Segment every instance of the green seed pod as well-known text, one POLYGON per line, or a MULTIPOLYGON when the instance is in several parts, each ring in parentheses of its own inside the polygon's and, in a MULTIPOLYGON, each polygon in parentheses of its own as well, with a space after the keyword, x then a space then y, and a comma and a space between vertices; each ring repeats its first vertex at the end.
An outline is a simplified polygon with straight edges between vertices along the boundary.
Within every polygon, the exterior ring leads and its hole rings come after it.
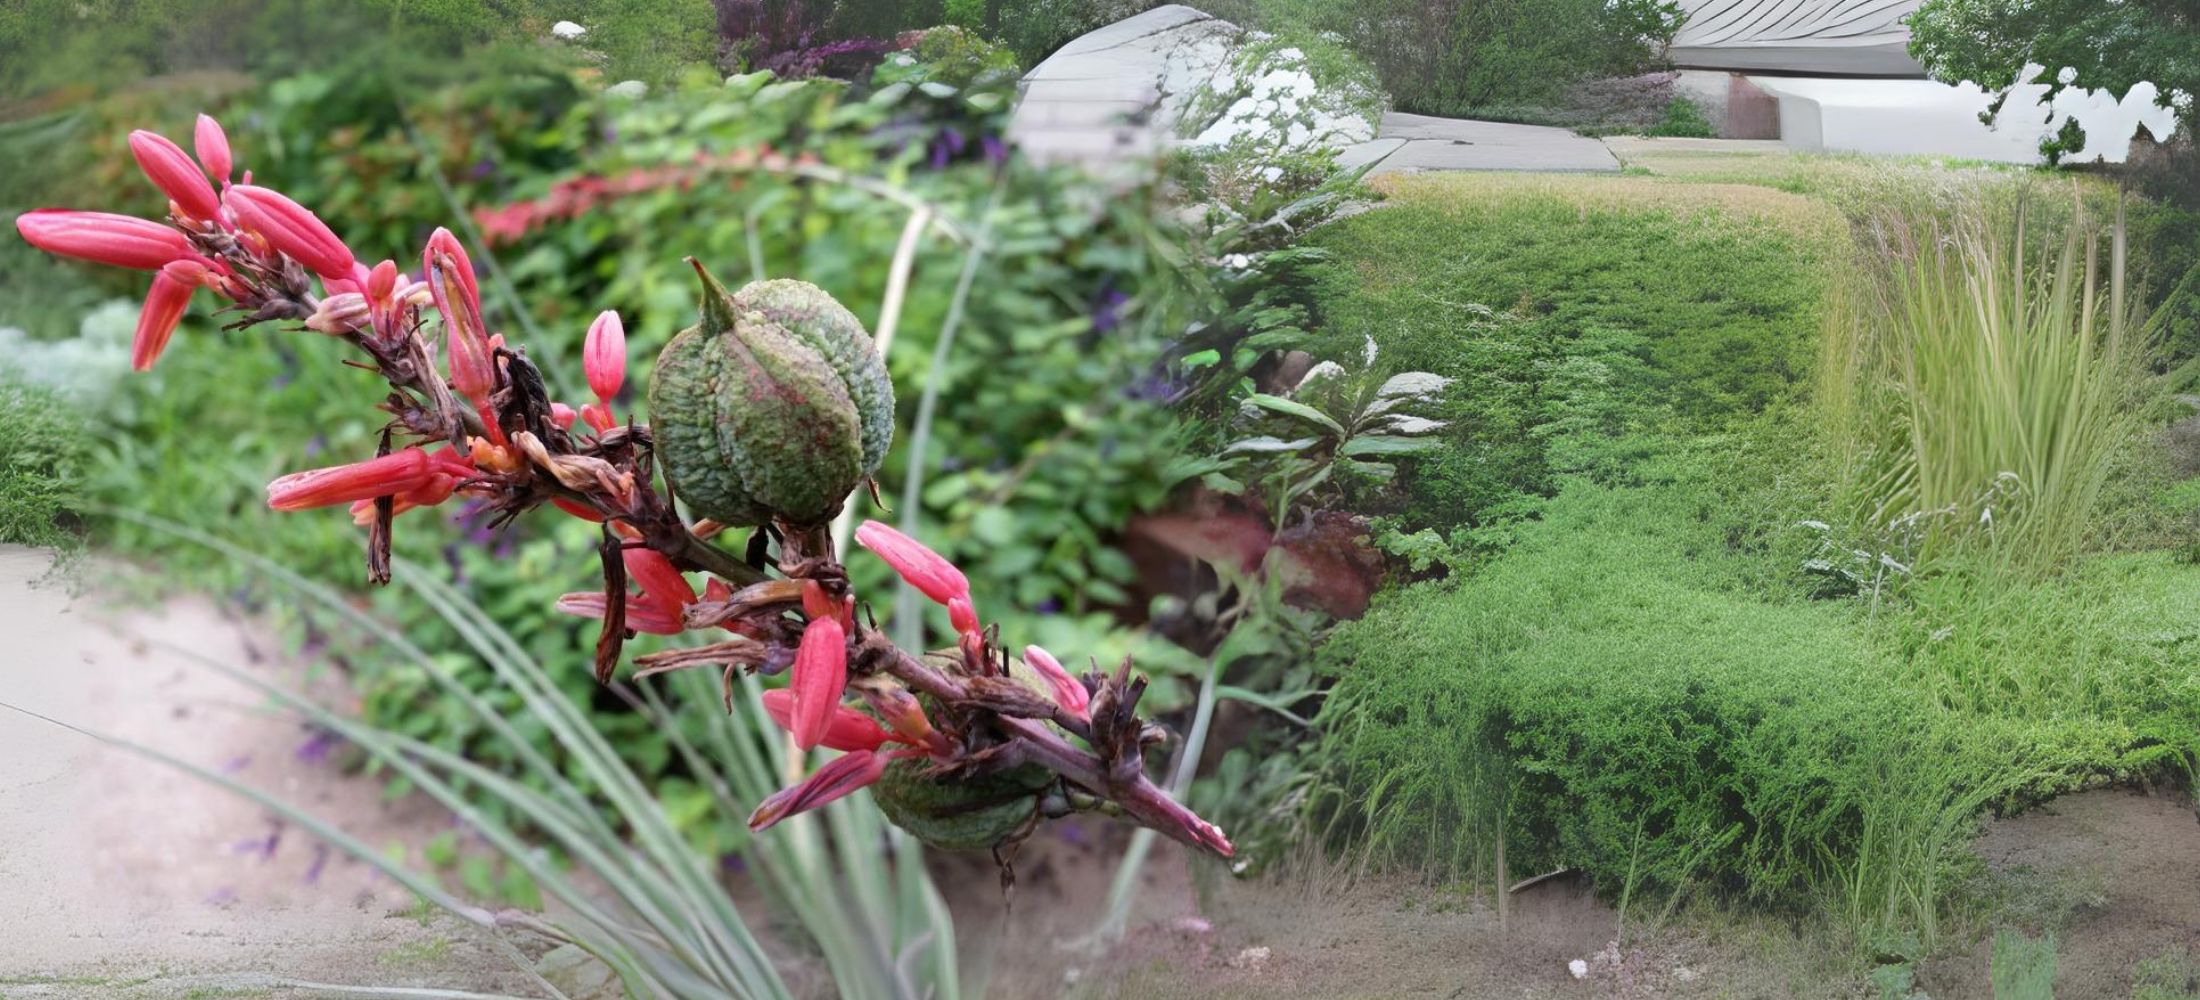
MULTIPOLYGON (((963 780, 923 776, 930 764, 922 759, 902 759, 891 762, 879 782, 871 786, 875 802, 891 823, 933 847, 954 850, 988 849, 1024 828, 1039 808, 1039 795, 1055 780, 1052 772, 1038 765, 1028 765, 981 778, 963 780)), ((1044 694, 1044 682, 1020 660, 1010 660, 1010 677, 1044 694)), ((960 671, 961 655, 952 649, 925 654, 929 664, 951 671, 960 671)), ((938 703, 928 695, 917 696, 928 715, 938 717, 938 703)))
POLYGON ((875 473, 892 438, 894 404, 891 384, 876 348, 855 317, 817 287, 794 281, 760 282, 731 295, 697 264, 704 286, 700 324, 678 334, 660 354, 651 379, 650 406, 657 455, 674 487, 696 513, 729 525, 756 525, 775 517, 797 525, 820 525, 832 518, 850 492, 875 473))
POLYGON ((955 851, 991 848, 1024 828, 1039 809, 1039 794, 1053 779, 1052 773, 1036 765, 1028 765, 998 774, 969 780, 926 778, 922 774, 930 765, 922 759, 900 759, 889 763, 881 779, 871 787, 875 803, 891 823, 932 846, 955 851))

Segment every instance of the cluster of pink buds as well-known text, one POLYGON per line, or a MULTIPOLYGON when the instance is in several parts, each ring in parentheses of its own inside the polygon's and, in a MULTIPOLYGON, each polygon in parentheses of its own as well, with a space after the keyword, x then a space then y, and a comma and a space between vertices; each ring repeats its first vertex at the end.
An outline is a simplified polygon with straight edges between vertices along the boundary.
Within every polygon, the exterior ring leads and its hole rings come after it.
MULTIPOLYGON (((699 666, 723 667, 728 711, 736 671, 789 676, 787 685, 764 695, 764 710, 804 750, 823 748, 842 754, 760 805, 750 822, 757 830, 865 787, 902 780, 971 791, 970 808, 1002 820, 982 841, 1011 849, 1044 817, 1099 808, 1227 857, 1230 841, 1146 779, 1143 754, 1167 735, 1135 714, 1146 682, 1124 665, 1075 677, 1048 651, 1029 645, 1017 661, 978 617, 967 576, 934 550, 880 522, 863 523, 855 538, 946 612, 958 639, 953 649, 919 655, 898 648, 866 618, 824 526, 775 518, 753 530, 740 557, 712 543, 725 529, 709 520, 688 523, 661 485, 656 443, 650 429, 615 410, 626 387, 626 332, 617 312, 603 311, 586 330, 581 362, 591 398, 577 408, 551 398, 536 364, 489 326, 473 261, 457 237, 440 228, 425 242, 415 274, 388 260, 366 266, 320 217, 276 190, 232 181, 232 152, 219 124, 201 115, 194 138, 197 158, 150 131, 131 135, 131 151, 169 205, 165 223, 95 212, 35 210, 15 220, 29 243, 65 256, 156 272, 132 349, 138 369, 155 363, 199 287, 212 290, 242 316, 232 326, 284 321, 353 346, 389 385, 379 449, 372 458, 284 475, 267 485, 268 505, 283 512, 344 505, 365 529, 369 579, 387 581, 392 520, 403 512, 470 496, 500 525, 546 505, 599 526, 602 589, 564 595, 559 610, 600 620, 593 667, 600 682, 614 677, 625 641, 636 634, 704 634, 711 640, 639 657, 635 678, 699 666)), ((968 817, 949 816, 965 840, 968 817)))

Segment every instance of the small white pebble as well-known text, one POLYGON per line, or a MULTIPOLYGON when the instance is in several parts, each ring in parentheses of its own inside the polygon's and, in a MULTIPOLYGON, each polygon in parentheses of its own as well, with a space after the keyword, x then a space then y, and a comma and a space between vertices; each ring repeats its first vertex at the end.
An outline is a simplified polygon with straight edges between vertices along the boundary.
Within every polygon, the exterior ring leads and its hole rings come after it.
POLYGON ((648 92, 648 85, 642 81, 630 79, 612 85, 604 91, 607 95, 625 98, 639 98, 645 96, 648 92))
POLYGON ((568 40, 578 38, 586 34, 586 29, 580 24, 568 20, 555 23, 551 28, 551 32, 554 37, 568 40))
POLYGON ((1568 970, 1576 980, 1585 979, 1589 971, 1589 965, 1585 960, 1575 959, 1568 962, 1568 970))
POLYGON ((1264 946, 1250 946, 1240 951, 1236 957, 1232 959, 1230 963, 1232 967, 1249 970, 1256 970, 1271 957, 1271 948, 1264 946))

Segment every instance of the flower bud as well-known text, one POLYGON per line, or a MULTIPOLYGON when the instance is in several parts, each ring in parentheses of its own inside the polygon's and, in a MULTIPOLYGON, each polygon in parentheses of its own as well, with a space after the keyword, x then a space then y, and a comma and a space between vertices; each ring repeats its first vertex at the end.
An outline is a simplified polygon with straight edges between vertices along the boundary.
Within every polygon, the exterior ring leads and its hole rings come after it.
MULTIPOLYGON (((847 752, 875 750, 891 737, 875 720, 859 711, 845 706, 836 706, 819 744, 829 749, 847 752)), ((793 730, 796 700, 792 690, 780 688, 764 691, 761 697, 764 709, 773 721, 783 729, 793 730)))
POLYGON ((845 754, 825 764, 808 778, 767 798, 749 818, 749 826, 752 831, 762 831, 788 817, 823 806, 879 780, 890 761, 889 755, 870 751, 859 751, 845 754))
POLYGON ((591 324, 586 335, 583 360, 584 373, 593 392, 602 403, 609 404, 623 386, 627 360, 623 324, 616 311, 604 310, 591 324))
POLYGON ((144 219, 108 213, 42 209, 21 214, 14 221, 23 240, 46 252, 77 259, 142 270, 157 270, 172 261, 193 253, 191 245, 182 233, 170 226, 144 219))
POLYGON ((134 158, 147 177, 190 218, 210 223, 220 218, 221 202, 199 165, 170 139, 150 131, 138 130, 131 133, 128 140, 134 158))
POLYGON ((352 252, 317 215, 279 192, 247 184, 230 187, 225 200, 235 212, 241 225, 262 235, 273 249, 294 259, 325 279, 349 279, 356 261, 352 252))
POLYGON ((200 162, 218 182, 226 184, 231 178, 233 165, 230 147, 224 131, 216 119, 202 113, 197 117, 194 133, 194 149, 200 162))
POLYGON ((844 628, 836 618, 828 617, 812 621, 805 627, 791 671, 790 688, 795 698, 792 731, 797 747, 806 750, 819 745, 840 702, 846 681, 846 636, 844 628))
POLYGON ((314 331, 335 336, 347 334, 366 326, 371 320, 372 312, 367 296, 356 291, 326 296, 321 299, 315 311, 305 322, 306 327, 314 331))
POLYGON ((142 309, 133 339, 132 366, 137 371, 149 370, 169 340, 187 307, 197 285, 173 276, 164 268, 154 279, 142 309))
POLYGON ((269 508, 281 511, 295 511, 401 494, 426 486, 439 471, 437 463, 420 447, 408 447, 371 460, 289 474, 270 483, 267 488, 269 508))
POLYGON ((867 521, 855 531, 856 540, 886 562, 897 574, 932 600, 944 605, 958 598, 967 598, 970 592, 967 579, 962 572, 946 559, 920 542, 882 522, 867 521))
POLYGON ((1037 645, 1028 645, 1024 651, 1024 660, 1048 685, 1055 701, 1064 711, 1077 718, 1088 718, 1090 694, 1082 683, 1069 674, 1052 654, 1037 645))

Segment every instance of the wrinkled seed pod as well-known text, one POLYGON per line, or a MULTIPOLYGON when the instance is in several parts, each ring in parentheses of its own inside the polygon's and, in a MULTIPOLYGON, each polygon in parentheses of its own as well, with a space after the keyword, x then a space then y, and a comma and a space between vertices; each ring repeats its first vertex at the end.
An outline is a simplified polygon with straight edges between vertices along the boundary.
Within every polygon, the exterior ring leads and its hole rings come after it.
MULTIPOLYGON (((1054 780, 1053 772, 1034 764, 975 779, 929 778, 923 775, 930 765, 924 759, 902 759, 890 763, 880 781, 872 786, 873 799, 891 823, 932 846, 952 850, 988 849, 1022 829, 1039 808, 1039 796, 1054 780)), ((1044 680, 1018 660, 1010 660, 1010 677, 1041 694, 1049 693, 1044 680)), ((960 672, 961 655, 953 651, 935 651, 926 655, 927 662, 949 672, 960 672)), ((926 694, 917 696, 928 714, 937 718, 937 702, 926 694)))
POLYGON ((652 376, 649 399, 657 456, 676 490, 697 515, 731 525, 756 525, 775 517, 797 525, 820 525, 832 518, 848 495, 875 472, 892 440, 894 403, 891 384, 874 344, 857 319, 818 287, 795 281, 759 282, 731 295, 697 263, 703 286, 701 322, 676 336, 660 354, 652 376))
POLYGON ((1054 778, 1044 767, 1029 764, 1009 771, 974 779, 928 778, 922 774, 931 765, 922 758, 893 760, 871 790, 877 806, 890 822, 931 846, 952 850, 973 850, 990 848, 1021 830, 1039 809, 1039 795, 1054 778))

